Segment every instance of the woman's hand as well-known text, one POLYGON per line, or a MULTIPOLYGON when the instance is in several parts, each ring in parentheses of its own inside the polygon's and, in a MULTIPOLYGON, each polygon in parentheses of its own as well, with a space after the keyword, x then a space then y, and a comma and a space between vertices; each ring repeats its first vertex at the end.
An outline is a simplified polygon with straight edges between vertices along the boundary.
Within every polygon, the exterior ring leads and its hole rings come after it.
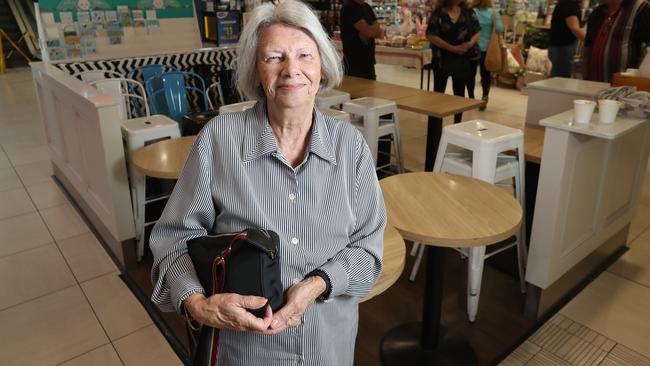
POLYGON ((262 307, 268 302, 266 298, 254 296, 244 296, 236 294, 216 294, 207 298, 202 294, 198 293, 190 296, 184 302, 184 306, 194 319, 202 324, 219 329, 227 329, 241 331, 249 331, 259 333, 263 333, 267 331, 273 319, 273 315, 270 307, 267 307, 266 312, 263 318, 259 318, 248 312, 246 309, 256 309, 262 307))
POLYGON ((452 44, 448 50, 451 52, 456 54, 461 55, 465 54, 468 50, 462 45, 458 45, 454 46, 452 44))
POLYGON ((325 281, 320 276, 311 276, 292 286, 288 289, 285 296, 286 302, 284 306, 275 313, 267 334, 276 334, 281 332, 290 327, 296 327, 302 323, 302 317, 307 308, 325 291, 326 287, 325 281))

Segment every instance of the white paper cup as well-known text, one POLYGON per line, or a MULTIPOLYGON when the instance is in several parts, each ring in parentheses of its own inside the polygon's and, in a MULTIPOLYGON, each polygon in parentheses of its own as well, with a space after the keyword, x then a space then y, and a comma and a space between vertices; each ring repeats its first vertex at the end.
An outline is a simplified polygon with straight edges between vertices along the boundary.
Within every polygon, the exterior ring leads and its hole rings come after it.
POLYGON ((594 110, 596 105, 595 101, 587 100, 574 100, 574 122, 579 123, 589 123, 594 110))
POLYGON ((620 102, 614 100, 600 99, 598 102, 600 122, 603 123, 613 123, 616 119, 617 114, 621 104, 620 102))

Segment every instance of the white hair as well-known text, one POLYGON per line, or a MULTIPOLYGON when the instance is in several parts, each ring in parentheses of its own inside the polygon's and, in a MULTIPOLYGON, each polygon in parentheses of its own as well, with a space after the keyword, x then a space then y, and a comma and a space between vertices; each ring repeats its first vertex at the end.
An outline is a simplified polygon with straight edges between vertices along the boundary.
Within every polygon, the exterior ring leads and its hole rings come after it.
POLYGON ((238 50, 237 65, 235 71, 235 77, 238 90, 245 99, 256 99, 260 97, 260 80, 257 68, 257 50, 260 32, 269 26, 279 24, 300 29, 313 39, 318 48, 321 62, 321 77, 320 90, 328 90, 340 84, 343 74, 342 65, 336 49, 320 23, 318 18, 309 6, 299 0, 284 0, 276 4, 266 3, 255 7, 248 18, 240 37, 238 50))

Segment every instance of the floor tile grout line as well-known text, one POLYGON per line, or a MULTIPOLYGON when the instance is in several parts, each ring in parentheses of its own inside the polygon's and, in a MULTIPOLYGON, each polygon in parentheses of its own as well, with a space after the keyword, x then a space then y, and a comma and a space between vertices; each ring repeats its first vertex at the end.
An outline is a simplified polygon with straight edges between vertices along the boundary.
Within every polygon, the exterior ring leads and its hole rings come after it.
MULTIPOLYGON (((90 353, 103 347, 109 345, 114 348, 109 338, 109 342, 105 343, 87 351, 80 354, 76 355, 73 357, 56 364, 56 366, 59 366, 64 364, 75 359, 90 353)), ((124 364, 120 357, 120 361, 123 366, 124 366, 124 364)), ((117 351, 115 349, 115 351, 117 355, 117 351)), ((118 353, 118 357, 119 359, 119 355, 118 353)))
POLYGON ((119 277, 120 273, 118 269, 116 268, 115 270, 101 274, 83 280, 79 282, 80 286, 82 284, 86 284, 86 283, 97 279, 101 277, 107 276, 111 274, 117 274, 115 275, 119 277))
POLYGON ((0 309, 0 313, 28 303, 42 298, 43 297, 49 296, 62 291, 67 290, 76 286, 80 287, 79 283, 74 283, 74 284, 67 286, 45 293, 33 298, 27 299, 18 303, 12 305, 5 308, 0 309))
POLYGON ((12 256, 27 252, 28 251, 38 249, 46 246, 50 244, 52 244, 56 245, 56 244, 53 238, 52 241, 46 242, 48 243, 39 244, 30 248, 22 249, 18 251, 7 254, 0 255, 0 260, 11 257, 12 256))
MULTIPOLYGON (((69 262, 63 253, 56 240, 51 230, 40 211, 36 211, 43 222, 47 230, 51 237, 55 240, 55 244, 58 251, 66 264, 67 267, 84 297, 94 316, 97 322, 106 336, 110 342, 110 337, 106 329, 100 319, 96 311, 77 278, 74 272, 71 267, 69 262)), ((34 204, 32 197, 28 195, 30 199, 34 204)), ((62 206, 69 203, 67 202, 61 205, 62 206)), ((66 196, 66 201, 69 199, 66 196)), ((84 227, 87 224, 83 223, 84 227)))
MULTIPOLYGON (((76 282, 79 288, 91 310, 97 322, 106 336, 109 341, 111 340, 110 336, 107 331, 91 301, 89 299, 83 287, 72 269, 71 265, 59 246, 59 244, 55 241, 57 249, 63 258, 69 270, 76 282)), ((39 215, 45 224, 48 230, 50 230, 40 212, 39 211, 39 215)), ((51 232, 50 235, 53 236, 51 232)))
MULTIPOLYGON (((160 333, 160 332, 153 321, 151 323, 136 329, 111 341, 112 343, 115 342, 119 341, 140 331, 144 330, 146 328, 153 326, 158 333, 160 333)), ((167 342, 164 336, 165 335, 161 335, 165 341, 166 342, 167 342)))
POLYGON ((639 282, 632 279, 627 278, 616 273, 615 273, 607 271, 606 272, 623 280, 625 280, 638 285, 642 287, 646 288, 650 290, 650 285, 644 284, 639 282))

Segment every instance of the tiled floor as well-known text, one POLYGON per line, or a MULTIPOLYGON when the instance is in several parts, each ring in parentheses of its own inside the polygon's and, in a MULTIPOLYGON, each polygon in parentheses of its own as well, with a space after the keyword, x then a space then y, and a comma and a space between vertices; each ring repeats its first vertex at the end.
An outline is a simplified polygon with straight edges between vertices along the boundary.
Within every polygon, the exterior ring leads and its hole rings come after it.
MULTIPOLYGON (((52 173, 29 70, 25 69, 9 69, 0 80, 0 361, 4 365, 176 365, 180 362, 141 306, 119 278, 116 267, 50 177, 52 173)), ((605 273, 598 278, 508 358, 503 365, 650 365, 650 202, 650 177, 647 176, 638 213, 631 227, 631 249, 605 273)), ((528 99, 515 90, 495 88, 491 93, 487 111, 466 112, 463 119, 485 119, 521 128, 528 99)), ((407 170, 423 170, 425 144, 426 117, 400 110, 401 131, 407 170)), ((419 87, 419 71, 378 64, 377 72, 380 80, 413 87, 419 87)))
POLYGON ((51 178, 52 172, 29 69, 9 69, 7 73, 0 76, 0 365, 108 365, 181 365, 180 361, 140 304, 118 276, 117 268, 51 178))

